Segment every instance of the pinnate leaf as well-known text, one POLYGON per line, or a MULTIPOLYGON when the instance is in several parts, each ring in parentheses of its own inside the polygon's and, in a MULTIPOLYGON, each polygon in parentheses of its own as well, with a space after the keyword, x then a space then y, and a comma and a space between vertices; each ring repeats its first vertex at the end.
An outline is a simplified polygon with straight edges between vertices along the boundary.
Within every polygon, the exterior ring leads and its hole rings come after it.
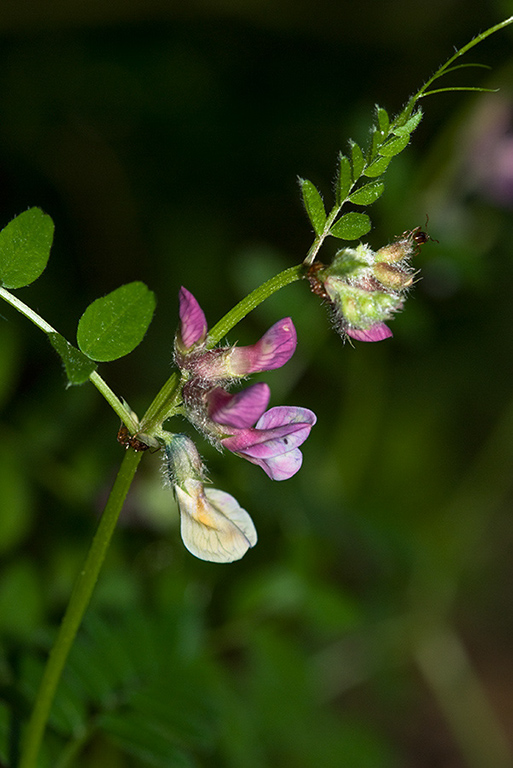
POLYGON ((316 187, 311 181, 304 179, 299 179, 304 203, 306 210, 315 232, 318 235, 323 232, 326 219, 326 214, 322 198, 316 187))
POLYGON ((371 227, 371 223, 369 218, 366 214, 357 212, 349 212, 341 217, 330 229, 330 234, 335 237, 346 240, 356 240, 369 232, 371 227))
POLYGON ((374 181, 363 186, 350 195, 349 200, 351 202, 358 205, 370 205, 380 197, 384 190, 384 183, 380 181, 374 181))
POLYGON ((53 239, 54 226, 52 219, 38 208, 30 208, 11 221, 5 228, 0 231, 0 282, 4 287, 9 289, 22 287, 28 285, 37 279, 43 272, 47 264, 53 239))
POLYGON ((72 385, 79 385, 87 381, 90 375, 97 367, 93 361, 79 350, 72 345, 59 333, 55 332, 47 334, 50 342, 61 358, 64 365, 69 384, 72 385))
POLYGON ((77 334, 77 339, 80 350, 91 359, 100 362, 114 360, 130 353, 142 340, 152 319, 155 306, 155 295, 141 282, 136 281, 125 285, 96 300, 86 309, 79 322, 77 334))

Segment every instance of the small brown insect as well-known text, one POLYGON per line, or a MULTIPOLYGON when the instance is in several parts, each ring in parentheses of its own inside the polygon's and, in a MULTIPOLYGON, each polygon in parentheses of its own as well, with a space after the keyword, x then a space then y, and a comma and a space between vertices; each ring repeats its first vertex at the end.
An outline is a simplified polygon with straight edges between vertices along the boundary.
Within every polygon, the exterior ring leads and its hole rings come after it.
MULTIPOLYGON (((120 444, 124 446, 127 451, 130 448, 137 452, 142 452, 148 450, 151 446, 144 442, 137 435, 131 435, 126 425, 122 424, 121 425, 117 435, 117 439, 120 444)), ((155 450, 159 450, 159 446, 155 446, 155 450)))
MULTIPOLYGON (((418 226, 412 230, 404 232, 402 238, 413 241, 419 247, 423 245, 429 241, 438 242, 438 241, 431 237, 426 231, 422 230, 420 226, 418 226)), ((429 218, 427 214, 426 219, 425 228, 427 229, 429 218)))
POLYGON ((419 246, 424 244, 430 240, 431 238, 426 232, 421 230, 419 226, 410 232, 410 236, 415 242, 419 246))
POLYGON ((319 262, 314 262, 309 268, 306 274, 306 276, 310 284, 311 291, 315 294, 319 296, 324 299, 329 299, 328 295, 325 290, 323 282, 318 278, 317 273, 326 266, 319 262))

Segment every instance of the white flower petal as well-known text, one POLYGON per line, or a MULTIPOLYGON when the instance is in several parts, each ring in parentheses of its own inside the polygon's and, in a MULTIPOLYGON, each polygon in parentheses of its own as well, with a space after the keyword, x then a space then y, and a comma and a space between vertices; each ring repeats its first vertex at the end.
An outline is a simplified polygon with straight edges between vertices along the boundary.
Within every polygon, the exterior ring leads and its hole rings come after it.
POLYGON ((250 515, 240 506, 235 498, 229 494, 221 490, 213 488, 205 488, 205 494, 209 502, 227 518, 240 529, 252 548, 257 542, 257 532, 250 515))
POLYGON ((189 493, 175 485, 175 492, 181 514, 181 535, 185 546, 192 554, 201 559, 214 562, 232 562, 243 557, 247 550, 256 544, 257 532, 249 515, 230 494, 214 489, 204 490, 202 484, 197 481, 187 482, 189 493))

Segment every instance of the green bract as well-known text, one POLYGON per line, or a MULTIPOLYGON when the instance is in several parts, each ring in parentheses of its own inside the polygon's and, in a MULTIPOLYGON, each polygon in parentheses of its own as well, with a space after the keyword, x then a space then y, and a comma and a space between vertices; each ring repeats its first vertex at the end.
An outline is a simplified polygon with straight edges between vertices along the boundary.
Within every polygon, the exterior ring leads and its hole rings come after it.
POLYGON ((154 294, 141 282, 136 281, 123 286, 96 300, 85 310, 78 324, 77 341, 81 351, 90 359, 100 362, 111 361, 128 354, 141 342, 151 321, 156 303, 154 294))
POLYGON ((35 281, 43 272, 47 264, 53 239, 54 225, 52 219, 38 208, 31 208, 13 219, 5 228, 0 231, 0 281, 3 287, 10 289, 23 287, 35 281))
POLYGON ((59 333, 49 333, 47 334, 51 344, 60 356, 63 362, 68 380, 70 385, 78 385, 83 383, 88 380, 90 375, 97 367, 94 362, 80 351, 74 347, 59 333))

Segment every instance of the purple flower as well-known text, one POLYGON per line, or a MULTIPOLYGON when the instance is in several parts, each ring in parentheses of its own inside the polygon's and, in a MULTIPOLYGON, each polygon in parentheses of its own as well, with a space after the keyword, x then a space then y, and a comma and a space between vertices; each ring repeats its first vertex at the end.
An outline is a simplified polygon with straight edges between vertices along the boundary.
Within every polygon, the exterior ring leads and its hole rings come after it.
POLYGON ((297 335, 291 318, 287 317, 277 322, 253 345, 241 347, 233 346, 208 350, 203 347, 207 337, 207 325, 204 313, 192 294, 182 286, 179 295, 181 324, 175 343, 175 359, 178 367, 205 381, 216 382, 243 377, 252 373, 271 370, 281 367, 293 356, 297 342, 297 335))
POLYGON ((271 479, 282 480, 290 478, 300 469, 302 462, 302 454, 298 447, 307 439, 312 426, 316 423, 316 415, 307 408, 285 406, 272 408, 266 411, 270 396, 269 387, 264 383, 257 383, 233 396, 221 388, 217 388, 208 394, 210 420, 220 426, 226 437, 222 437, 220 441, 225 448, 261 467, 271 479))

